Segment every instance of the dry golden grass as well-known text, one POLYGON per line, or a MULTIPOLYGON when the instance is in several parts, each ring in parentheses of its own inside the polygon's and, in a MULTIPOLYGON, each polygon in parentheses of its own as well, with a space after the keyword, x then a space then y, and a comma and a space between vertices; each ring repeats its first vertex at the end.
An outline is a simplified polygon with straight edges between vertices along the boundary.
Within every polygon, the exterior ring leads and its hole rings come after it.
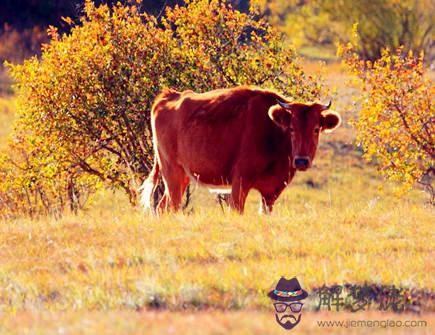
POLYGON ((122 308, 142 308, 155 305, 178 309, 184 306, 210 306, 222 308, 248 308, 265 307, 268 303, 266 293, 281 275, 298 277, 306 288, 312 289, 323 284, 371 282, 421 288, 434 288, 433 236, 432 209, 425 206, 418 192, 406 199, 396 200, 389 190, 380 191, 381 182, 370 173, 371 169, 359 167, 339 157, 323 167, 321 158, 317 168, 299 176, 280 199, 273 216, 258 216, 257 211, 258 200, 255 193, 249 198, 246 215, 242 216, 232 213, 223 213, 211 196, 200 190, 194 192, 194 214, 165 215, 159 219, 145 215, 138 209, 131 209, 119 194, 103 194, 93 209, 76 217, 67 216, 60 220, 44 219, 33 221, 22 219, 0 224, 0 278, 4 309, 75 308, 105 309, 122 308))

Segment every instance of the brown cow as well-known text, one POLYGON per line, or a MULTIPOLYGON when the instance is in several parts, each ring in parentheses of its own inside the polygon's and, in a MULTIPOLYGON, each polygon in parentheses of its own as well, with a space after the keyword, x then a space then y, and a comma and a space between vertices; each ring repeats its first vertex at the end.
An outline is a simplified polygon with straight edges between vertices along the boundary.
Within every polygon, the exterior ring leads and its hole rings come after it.
POLYGON ((326 111, 329 107, 318 103, 307 104, 290 102, 284 97, 273 91, 247 87, 239 87, 230 89, 220 89, 201 94, 190 91, 179 92, 172 90, 166 90, 157 97, 152 109, 152 116, 151 120, 155 154, 154 168, 142 187, 142 203, 146 208, 150 208, 160 171, 165 185, 165 193, 159 204, 160 209, 178 210, 185 190, 191 178, 210 187, 227 186, 231 188, 230 206, 242 213, 249 189, 257 189, 262 195, 262 211, 270 212, 276 199, 294 176, 297 170, 304 171, 311 167, 316 152, 320 131, 333 131, 340 124, 340 117, 336 112, 326 111))

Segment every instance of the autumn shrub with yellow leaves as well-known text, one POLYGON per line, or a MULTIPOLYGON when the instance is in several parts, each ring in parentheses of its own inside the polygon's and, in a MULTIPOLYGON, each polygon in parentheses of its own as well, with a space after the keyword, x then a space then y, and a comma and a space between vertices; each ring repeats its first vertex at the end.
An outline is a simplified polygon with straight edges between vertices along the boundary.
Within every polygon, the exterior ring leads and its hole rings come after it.
POLYGON ((350 44, 342 47, 339 51, 350 70, 358 79, 362 92, 358 99, 358 103, 361 107, 358 118, 355 122, 357 133, 357 140, 364 150, 367 159, 376 162, 383 175, 392 180, 400 182, 403 186, 402 191, 409 189, 416 183, 421 183, 431 196, 431 203, 435 202, 435 193, 433 187, 435 172, 434 168, 435 146, 435 110, 434 105, 435 87, 425 71, 423 54, 416 57, 412 52, 404 53, 402 47, 394 51, 384 50, 381 58, 373 62, 361 60, 355 51, 354 46, 350 44))
POLYGON ((312 100, 320 96, 322 89, 319 80, 306 76, 297 63, 295 52, 282 43, 280 34, 272 28, 254 6, 247 14, 234 10, 228 3, 215 0, 187 0, 185 6, 168 7, 160 18, 141 13, 136 6, 118 4, 111 8, 105 5, 95 6, 92 1, 87 1, 79 25, 68 18, 63 19, 72 26, 69 34, 60 35, 54 27, 49 28, 50 42, 43 47, 41 59, 32 58, 19 65, 9 65, 16 87, 18 98, 18 116, 13 137, 0 159, 0 216, 11 216, 23 213, 35 215, 55 212, 60 214, 65 207, 76 210, 82 206, 89 193, 102 187, 124 189, 132 204, 136 203, 136 190, 149 171, 152 161, 152 152, 150 122, 150 107, 156 95, 166 86, 181 90, 190 89, 201 92, 213 89, 238 85, 255 85, 274 88, 295 99, 312 100))

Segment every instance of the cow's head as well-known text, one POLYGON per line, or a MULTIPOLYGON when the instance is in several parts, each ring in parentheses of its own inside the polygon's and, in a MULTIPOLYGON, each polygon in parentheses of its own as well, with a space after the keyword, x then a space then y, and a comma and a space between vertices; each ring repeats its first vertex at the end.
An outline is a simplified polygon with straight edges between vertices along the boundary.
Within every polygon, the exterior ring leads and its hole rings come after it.
POLYGON ((341 121, 340 115, 333 111, 328 111, 331 104, 325 105, 317 103, 310 104, 294 103, 287 103, 278 100, 276 105, 271 106, 268 113, 273 122, 278 126, 288 135, 291 142, 292 152, 291 157, 293 168, 304 171, 311 167, 316 152, 320 132, 330 132, 337 128, 341 121))

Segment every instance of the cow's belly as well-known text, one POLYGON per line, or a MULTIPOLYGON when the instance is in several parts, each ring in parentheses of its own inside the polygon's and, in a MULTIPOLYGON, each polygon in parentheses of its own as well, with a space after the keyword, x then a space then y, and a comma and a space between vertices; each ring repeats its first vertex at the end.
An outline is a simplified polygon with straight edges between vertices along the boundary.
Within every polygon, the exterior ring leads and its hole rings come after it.
POLYGON ((219 185, 229 185, 231 182, 231 176, 233 169, 239 158, 237 153, 241 152, 240 147, 240 141, 241 135, 240 130, 236 131, 229 126, 225 129, 214 129, 211 127, 202 127, 194 129, 190 134, 184 134, 179 140, 177 154, 178 164, 182 166, 187 174, 193 179, 202 184, 218 186, 219 185))
POLYGON ((190 167, 184 167, 186 173, 190 178, 194 182, 198 183, 204 186, 211 188, 225 188, 231 186, 231 177, 228 173, 224 173, 220 170, 216 169, 211 169, 190 167))
POLYGON ((226 181, 212 180, 205 178, 201 178, 201 181, 198 177, 190 176, 191 182, 192 182, 201 186, 204 187, 208 188, 209 192, 213 194, 230 194, 231 192, 231 186, 230 182, 226 181))

